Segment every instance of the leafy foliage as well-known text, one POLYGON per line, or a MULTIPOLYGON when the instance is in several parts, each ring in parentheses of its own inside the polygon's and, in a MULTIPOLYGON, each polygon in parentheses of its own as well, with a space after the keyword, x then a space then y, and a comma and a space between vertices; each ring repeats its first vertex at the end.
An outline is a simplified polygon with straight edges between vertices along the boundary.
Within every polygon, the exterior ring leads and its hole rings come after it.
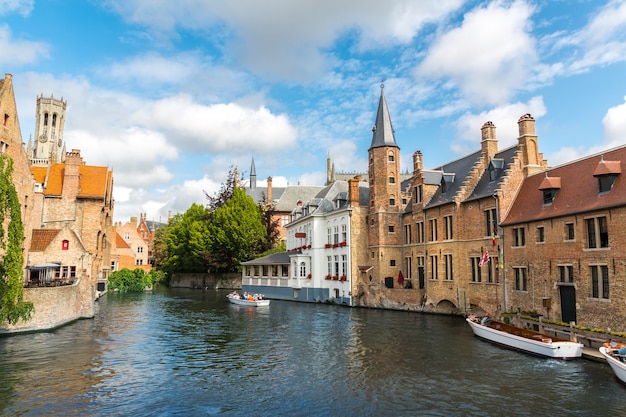
POLYGON ((208 260, 214 270, 222 272, 230 272, 238 270, 241 262, 251 259, 260 251, 265 240, 266 232, 262 222, 262 215, 261 211, 252 198, 246 195, 244 190, 235 188, 232 197, 223 205, 211 213, 211 221, 207 227, 211 236, 210 250, 208 254, 208 260))
POLYGON ((21 217, 21 209, 16 190, 12 181, 13 165, 12 160, 3 153, 0 157, 0 225, 0 249, 4 256, 0 264, 0 323, 16 324, 20 320, 29 321, 35 308, 32 303, 23 301, 23 265, 24 261, 21 248, 24 237, 24 229, 21 217))
POLYGON ((165 239, 165 243, 167 255, 167 260, 163 269, 170 273, 179 271, 190 272, 206 272, 209 266, 206 258, 206 254, 209 250, 210 246, 210 239, 211 235, 207 224, 208 212, 202 205, 194 204, 182 215, 177 215, 170 223, 165 239))
POLYGON ((123 293, 128 292, 142 292, 147 288, 149 288, 161 280, 163 273, 156 270, 152 270, 147 274, 141 267, 131 271, 130 269, 124 267, 124 269, 110 273, 108 280, 108 285, 109 289, 116 289, 123 293))

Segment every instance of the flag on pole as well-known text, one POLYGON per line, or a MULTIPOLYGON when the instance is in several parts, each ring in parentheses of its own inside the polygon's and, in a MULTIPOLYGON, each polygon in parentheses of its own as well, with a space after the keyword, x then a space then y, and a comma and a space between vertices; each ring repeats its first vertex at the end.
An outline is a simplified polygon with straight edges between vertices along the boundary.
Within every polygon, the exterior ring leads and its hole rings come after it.
POLYGON ((492 244, 495 248, 496 244, 496 227, 494 223, 492 231, 492 244))
POLYGON ((478 266, 481 267, 490 261, 488 251, 485 251, 485 252, 480 261, 479 262, 478 266))

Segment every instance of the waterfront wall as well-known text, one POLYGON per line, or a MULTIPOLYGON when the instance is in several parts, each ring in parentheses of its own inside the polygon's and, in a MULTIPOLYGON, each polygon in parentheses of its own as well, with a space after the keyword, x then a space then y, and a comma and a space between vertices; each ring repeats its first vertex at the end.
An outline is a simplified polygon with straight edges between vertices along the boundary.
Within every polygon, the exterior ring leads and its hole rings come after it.
POLYGON ((82 318, 92 318, 94 314, 95 291, 89 280, 79 279, 72 285, 53 287, 46 287, 24 288, 24 301, 32 302, 35 310, 31 319, 26 322, 20 321, 14 326, 6 324, 0 327, 0 334, 8 334, 48 330, 61 326, 82 318))
POLYGON ((241 289, 242 285, 242 280, 241 273, 174 273, 168 285, 172 288, 189 288, 200 289, 204 288, 223 289, 241 289))

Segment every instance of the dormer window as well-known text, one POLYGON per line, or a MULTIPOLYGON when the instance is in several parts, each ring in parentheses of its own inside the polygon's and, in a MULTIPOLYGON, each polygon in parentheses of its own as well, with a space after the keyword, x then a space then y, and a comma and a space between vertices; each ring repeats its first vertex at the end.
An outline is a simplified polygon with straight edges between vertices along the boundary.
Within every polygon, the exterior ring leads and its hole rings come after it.
POLYGON ((621 161, 605 161, 602 157, 593 174, 594 177, 598 178, 599 189, 599 193, 605 193, 611 191, 613 185, 615 181, 621 172, 621 161))
POLYGON ((540 185, 539 190, 543 192, 543 204, 548 205, 552 204, 555 198, 558 191, 561 187, 561 177, 548 177, 546 173, 546 176, 540 185))
POLYGON ((489 181, 495 181, 501 174, 503 170, 504 166, 504 160, 500 158, 493 158, 490 162, 488 168, 489 177, 489 181))
POLYGON ((441 187, 442 193, 446 193, 448 189, 450 184, 454 183, 455 175, 456 174, 447 173, 443 173, 441 183, 441 187))

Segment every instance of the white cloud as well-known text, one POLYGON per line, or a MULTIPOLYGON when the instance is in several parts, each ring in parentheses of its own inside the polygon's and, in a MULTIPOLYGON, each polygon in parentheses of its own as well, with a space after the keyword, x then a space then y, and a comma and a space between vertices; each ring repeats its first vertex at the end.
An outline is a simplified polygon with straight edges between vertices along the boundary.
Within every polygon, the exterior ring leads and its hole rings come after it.
POLYGON ((339 2, 332 0, 322 0, 314 2, 297 2, 290 0, 270 0, 261 2, 254 0, 240 0, 236 2, 183 0, 176 2, 157 2, 142 0, 109 0, 106 5, 130 22, 137 23, 145 26, 159 38, 176 37, 176 30, 205 31, 208 43, 214 38, 226 44, 227 55, 256 72, 272 79, 299 81, 309 80, 322 74, 333 61, 333 57, 325 52, 337 39, 351 32, 359 36, 358 43, 362 50, 411 41, 425 24, 437 22, 463 5, 463 0, 443 0, 436 2, 415 2, 411 0, 389 0, 385 2, 374 0, 348 0, 339 2))
POLYGON ((626 97, 623 98, 625 102, 609 109, 604 117, 602 121, 604 132, 604 142, 610 147, 615 147, 626 143, 626 97))
POLYGON ((496 136, 498 140, 498 149, 504 149, 517 143, 517 139, 519 136, 518 121, 521 116, 525 114, 530 113, 535 120, 545 115, 547 111, 542 96, 535 96, 526 103, 518 102, 509 104, 491 109, 477 114, 467 113, 460 117, 455 124, 458 132, 458 139, 452 144, 451 148, 455 153, 460 154, 471 152, 479 148, 481 137, 481 128, 485 122, 490 121, 494 123, 496 127, 496 136))
POLYGON ((179 95, 148 104, 137 112, 135 119, 144 126, 162 130, 181 147, 201 153, 220 152, 245 153, 257 152, 259 153, 280 150, 294 146, 298 131, 290 124, 287 115, 274 115, 266 107, 248 108, 235 103, 208 105, 195 102, 188 95, 179 95))
POLYGON ((7 15, 16 12, 21 15, 25 17, 29 15, 33 9, 34 5, 34 0, 0 0, 0 15, 7 15))
POLYGON ((0 67, 9 68, 13 68, 27 64, 31 64, 49 58, 49 46, 42 42, 35 42, 26 40, 14 39, 12 37, 11 30, 8 25, 0 23, 0 67))
POLYGON ((626 61, 626 3, 622 0, 612 0, 598 10, 600 11, 592 17, 588 24, 579 31, 568 36, 565 36, 556 43, 556 47, 573 46, 581 49, 581 54, 576 54, 570 64, 568 69, 574 73, 587 71, 592 67, 626 61))
POLYGON ((532 77, 539 63, 535 40, 530 34, 530 19, 534 11, 532 6, 523 1, 516 1, 510 4, 494 1, 485 7, 472 10, 465 15, 462 25, 442 34, 431 46, 426 57, 417 69, 417 77, 426 76, 437 79, 443 77, 449 81, 447 88, 459 88, 467 100, 481 104, 498 104, 510 99, 514 92, 525 88, 527 80, 532 77))

